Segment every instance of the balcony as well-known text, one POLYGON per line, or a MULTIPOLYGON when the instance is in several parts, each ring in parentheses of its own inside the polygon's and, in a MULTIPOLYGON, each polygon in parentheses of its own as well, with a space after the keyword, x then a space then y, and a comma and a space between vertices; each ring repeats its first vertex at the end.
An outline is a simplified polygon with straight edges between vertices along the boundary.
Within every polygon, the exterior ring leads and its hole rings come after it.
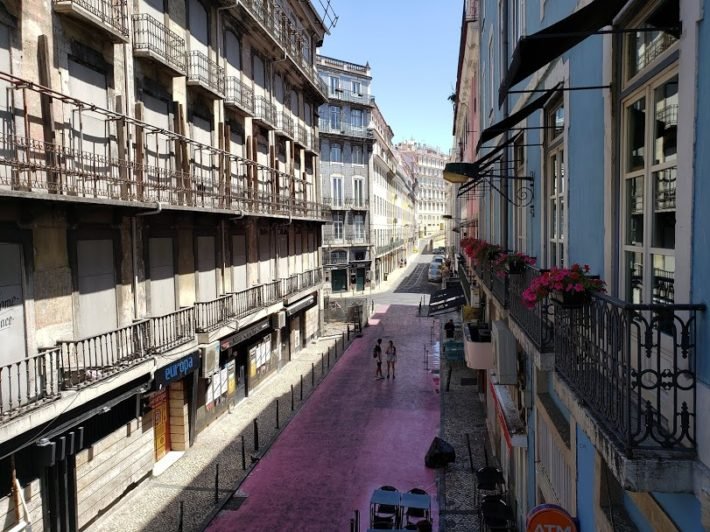
POLYGON ((258 96, 255 100, 255 108, 254 119, 273 129, 275 125, 276 117, 276 113, 275 106, 264 96, 258 96))
POLYGON ((313 149, 313 130, 311 126, 303 125, 305 124, 297 123, 295 131, 295 141, 302 146, 307 149, 313 149))
POLYGON ((366 94, 357 93, 350 90, 338 89, 331 89, 328 90, 328 96, 330 100, 335 100, 369 106, 373 103, 374 98, 366 94))
POLYGON ((0 367, 0 422, 20 414, 31 408, 38 406, 59 397, 61 386, 60 379, 59 346, 30 357, 0 367))
POLYGON ((345 202, 343 198, 335 198, 324 196, 322 200, 323 205, 330 210, 345 210, 346 206, 345 202))
POLYGON ((541 353, 552 351, 554 339, 554 328, 552 320, 553 306, 547 297, 532 309, 528 309, 522 302, 522 293, 536 277, 541 276, 541 271, 528 265, 522 274, 509 276, 509 301, 510 315, 515 322, 526 334, 537 350, 541 353))
POLYGON ((133 45, 134 55, 138 57, 147 57, 164 65, 179 75, 185 75, 186 62, 185 57, 185 40, 148 14, 135 14, 133 18, 133 45))
POLYGON ((146 359, 151 354, 150 335, 150 320, 142 320, 127 326, 79 340, 63 341, 58 342, 59 351, 59 364, 62 383, 62 389, 68 389, 77 388, 95 383, 146 359))
POLYGON ((230 293, 205 302, 199 302, 195 303, 196 332, 210 332, 220 327, 235 316, 233 296, 230 293))
POLYGON ((158 317, 154 317, 150 319, 150 342, 153 352, 158 353, 163 353, 190 342, 194 340, 195 334, 195 318, 194 307, 186 307, 158 317))
POLYGON ((83 23, 87 22, 93 27, 98 29, 114 43, 128 43, 129 35, 126 0, 52 0, 55 12, 72 17, 83 23))
POLYGON ((629 458, 643 451, 662 451, 665 456, 694 456, 696 446, 696 314, 705 310, 705 305, 634 305, 603 295, 595 295, 590 303, 578 309, 556 308, 554 352, 557 371, 590 412, 597 425, 603 427, 612 441, 629 458))
POLYGON ((346 208, 358 211, 367 211, 369 208, 369 200, 361 198, 355 198, 349 197, 345 199, 345 204, 346 208))
POLYGON ((228 76, 225 81, 225 105, 235 108, 249 115, 254 115, 254 100, 253 89, 238 78, 234 76, 228 76))
POLYGON ((188 71, 187 76, 187 85, 199 86, 217 96, 221 98, 224 94, 224 69, 215 62, 211 60, 203 53, 199 51, 192 51, 187 56, 188 71))
POLYGON ((329 120, 325 119, 320 119, 319 124, 320 134, 335 134, 358 138, 369 138, 373 136, 372 131, 364 126, 355 126, 343 123, 333 123, 329 120))
POLYGON ((289 111, 285 110, 277 111, 276 118, 276 128, 278 132, 292 139, 294 138, 294 122, 292 117, 289 111))

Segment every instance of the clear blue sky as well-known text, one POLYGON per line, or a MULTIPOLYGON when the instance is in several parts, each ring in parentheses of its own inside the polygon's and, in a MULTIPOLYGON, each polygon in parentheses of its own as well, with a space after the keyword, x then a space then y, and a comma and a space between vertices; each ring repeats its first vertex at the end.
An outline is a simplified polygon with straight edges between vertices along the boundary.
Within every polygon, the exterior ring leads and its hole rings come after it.
POLYGON ((370 63, 372 75, 372 92, 381 111, 394 133, 396 142, 412 138, 447 151, 452 147, 452 105, 447 98, 455 89, 463 0, 331 0, 331 5, 338 17, 337 24, 325 38, 320 54, 360 64, 370 63))

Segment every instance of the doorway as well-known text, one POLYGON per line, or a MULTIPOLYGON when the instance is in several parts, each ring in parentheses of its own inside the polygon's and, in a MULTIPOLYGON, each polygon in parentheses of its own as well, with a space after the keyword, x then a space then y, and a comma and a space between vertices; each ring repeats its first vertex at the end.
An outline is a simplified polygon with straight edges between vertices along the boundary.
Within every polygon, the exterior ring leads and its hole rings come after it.
POLYGON ((168 392, 166 390, 156 393, 153 405, 153 420, 154 432, 155 458, 156 462, 163 458, 170 449, 169 434, 170 436, 168 404, 168 392))
POLYGON ((347 270, 332 270, 332 291, 334 292, 347 291, 347 270))

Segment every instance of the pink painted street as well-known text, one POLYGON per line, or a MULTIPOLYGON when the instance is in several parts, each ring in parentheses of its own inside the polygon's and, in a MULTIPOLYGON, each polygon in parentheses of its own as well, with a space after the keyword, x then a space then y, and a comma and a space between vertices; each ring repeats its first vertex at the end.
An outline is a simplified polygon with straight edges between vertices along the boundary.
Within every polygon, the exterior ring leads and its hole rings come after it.
MULTIPOLYGON (((424 459, 433 438, 439 435, 440 415, 439 379, 426 366, 425 347, 431 354, 433 341, 438 341, 438 334, 432 335, 432 318, 418 317, 416 306, 377 305, 363 336, 356 340, 317 389, 303 408, 293 419, 239 488, 247 500, 236 510, 223 510, 210 525, 209 531, 325 531, 348 530, 355 510, 360 512, 360 530, 367 529, 369 522, 369 502, 373 491, 383 485, 393 486, 402 493, 418 487, 431 495, 434 531, 438 526, 438 510, 436 496, 436 470, 425 468, 424 459), (392 339, 397 347, 396 378, 375 380, 376 365, 371 352, 378 337, 383 339, 383 346, 392 339)), ((383 371, 386 376, 386 364, 383 357, 383 371)))

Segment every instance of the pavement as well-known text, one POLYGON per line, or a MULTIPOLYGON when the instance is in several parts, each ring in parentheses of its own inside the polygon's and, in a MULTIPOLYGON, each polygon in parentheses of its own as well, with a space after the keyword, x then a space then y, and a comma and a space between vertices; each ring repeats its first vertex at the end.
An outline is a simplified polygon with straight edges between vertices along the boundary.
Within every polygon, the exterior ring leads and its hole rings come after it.
POLYGON ((417 304, 422 294, 394 293, 401 280, 429 258, 412 256, 407 267, 395 270, 375 293, 375 312, 360 338, 353 338, 344 352, 333 344, 341 338, 346 324, 327 324, 320 339, 304 348, 293 360, 196 437, 195 445, 160 477, 152 477, 138 485, 89 528, 104 531, 149 531, 196 530, 234 531, 285 530, 322 532, 349 530, 350 521, 358 510, 361 530, 368 529, 369 499, 373 489, 389 483, 403 492, 418 486, 432 495, 434 530, 479 530, 473 503, 474 484, 472 470, 485 465, 485 414, 474 385, 475 372, 454 362, 447 392, 448 363, 438 359, 438 343, 447 315, 431 318, 417 316, 417 304), (394 340, 398 348, 397 379, 375 381, 372 347, 377 337, 394 340), (444 469, 432 470, 424 467, 424 457, 433 437, 437 435, 454 445, 457 461, 444 469), (259 419, 260 451, 253 451, 253 419, 259 419), (280 398, 280 426, 275 425, 275 401, 280 398), (296 389, 294 411, 289 410, 291 385, 296 389), (242 436, 245 442, 246 468, 242 467, 242 436), (298 395, 300 378, 304 380, 303 402, 298 395), (312 387, 310 371, 314 369, 312 387))

